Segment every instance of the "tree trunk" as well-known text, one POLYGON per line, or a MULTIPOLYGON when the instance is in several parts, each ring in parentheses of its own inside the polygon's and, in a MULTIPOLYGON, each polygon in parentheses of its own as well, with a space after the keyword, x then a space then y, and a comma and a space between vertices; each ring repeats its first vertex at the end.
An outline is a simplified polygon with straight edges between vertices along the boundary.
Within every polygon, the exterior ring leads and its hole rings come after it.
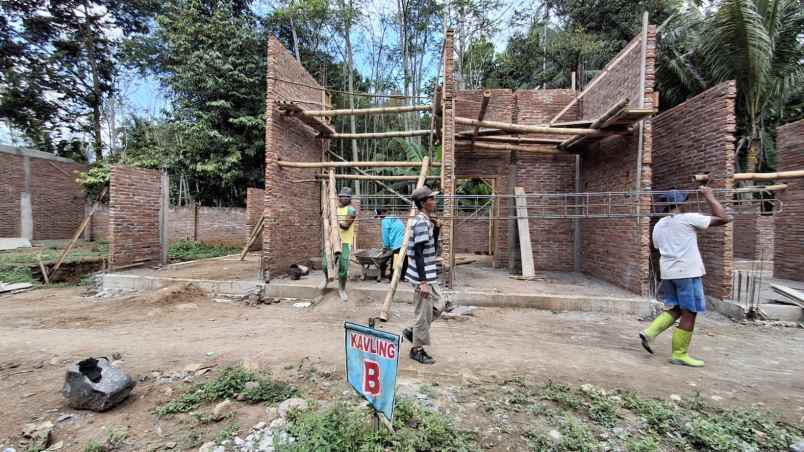
MULTIPOLYGON (((351 40, 352 4, 352 0, 348 1, 348 10, 345 16, 344 31, 347 54, 348 85, 350 110, 355 108, 354 97, 354 79, 353 52, 351 40)), ((360 161, 359 156, 357 140, 351 140, 352 154, 353 161, 360 161)), ((355 117, 353 114, 350 118, 350 130, 352 134, 356 134, 356 124, 355 117)), ((355 179, 354 184, 355 196, 360 197, 360 181, 355 179)))
POLYGON ((301 63, 299 46, 295 23, 293 18, 293 14, 291 12, 290 17, 290 23, 295 54, 297 61, 301 63))
POLYGON ((85 17, 87 21, 81 29, 83 30, 85 43, 87 50, 89 62, 92 74, 92 94, 89 99, 93 112, 93 122, 94 148, 95 156, 97 163, 103 159, 102 147, 103 149, 102 138, 101 113, 101 102, 102 94, 100 88, 99 71, 95 46, 92 32, 92 28, 89 22, 89 9, 85 0, 83 3, 85 17))

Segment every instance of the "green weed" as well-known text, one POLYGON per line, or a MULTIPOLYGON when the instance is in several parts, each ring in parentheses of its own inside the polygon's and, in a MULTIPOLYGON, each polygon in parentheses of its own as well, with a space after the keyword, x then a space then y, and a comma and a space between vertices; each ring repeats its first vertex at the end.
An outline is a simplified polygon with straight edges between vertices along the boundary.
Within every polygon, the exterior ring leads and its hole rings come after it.
POLYGON ((637 439, 633 439, 627 442, 625 447, 627 452, 655 452, 659 451, 659 444, 656 439, 652 436, 645 436, 637 439))
POLYGON ((0 282, 7 283, 35 283, 30 268, 22 266, 0 266, 0 282))
POLYGON ((395 435, 383 427, 376 432, 372 429, 369 421, 370 411, 363 407, 357 407, 341 402, 320 411, 312 410, 298 411, 291 414, 289 433, 297 439, 293 444, 276 444, 278 452, 317 451, 374 451, 378 450, 411 451, 469 451, 478 449, 475 441, 466 434, 457 430, 450 419, 438 412, 427 410, 408 400, 400 400, 397 404, 394 422, 395 435))
POLYGON ((618 405, 613 398, 596 391, 594 391, 589 394, 591 401, 588 413, 590 419, 599 424, 606 427, 613 427, 617 421, 618 415, 617 411, 618 405))
POLYGON ((217 257, 239 253, 240 248, 236 246, 226 245, 207 244, 190 240, 179 240, 170 245, 168 253, 170 260, 175 261, 185 261, 217 257))
POLYGON ((553 383, 552 381, 548 381, 546 385, 542 388, 541 395, 543 399, 550 400, 555 402, 567 408, 576 409, 582 406, 583 400, 575 394, 569 386, 558 383, 553 383))
POLYGON ((273 381, 269 378, 246 370, 240 367, 224 369, 219 377, 202 384, 197 385, 177 399, 161 406, 156 409, 157 416, 164 416, 191 411, 203 403, 233 398, 238 394, 242 394, 246 400, 253 403, 266 402, 276 403, 291 397, 296 394, 296 390, 286 383, 273 381), (258 387, 246 391, 245 385, 249 382, 258 382, 258 387))
POLYGON ((214 439, 215 443, 220 443, 237 435, 240 429, 240 425, 236 422, 232 422, 229 426, 219 432, 214 439))
POLYGON ((106 452, 106 448, 98 442, 96 440, 92 440, 84 447, 83 452, 106 452))

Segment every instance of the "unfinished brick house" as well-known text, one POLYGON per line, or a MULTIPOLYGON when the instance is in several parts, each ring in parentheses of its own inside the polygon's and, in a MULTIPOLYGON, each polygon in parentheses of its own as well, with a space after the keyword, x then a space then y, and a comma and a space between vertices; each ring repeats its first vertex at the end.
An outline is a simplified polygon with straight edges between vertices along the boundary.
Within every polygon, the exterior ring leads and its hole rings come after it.
MULTIPOLYGON (((693 174, 709 174, 712 187, 732 189, 735 119, 734 114, 735 84, 721 84, 675 108, 655 117, 659 95, 654 91, 656 32, 652 25, 636 38, 581 92, 569 89, 549 90, 457 90, 453 72, 452 31, 446 32, 443 80, 434 109, 440 127, 436 128, 442 146, 441 179, 445 218, 442 236, 444 262, 453 262, 456 251, 492 254, 492 266, 517 271, 521 258, 516 222, 504 214, 514 210, 513 191, 520 186, 528 194, 568 194, 564 207, 568 215, 533 214, 535 202, 528 205, 529 229, 535 268, 540 271, 581 272, 644 296, 650 291, 650 212, 654 209, 651 191, 673 189, 696 189, 693 174), (450 214, 457 181, 480 179, 495 187, 490 220, 467 227, 450 214), (608 215, 584 214, 579 194, 592 194, 599 199, 602 192, 609 200, 608 215)), ((264 267, 273 274, 283 273, 289 265, 307 256, 321 255, 321 193, 318 181, 310 178, 310 166, 290 162, 322 162, 329 140, 341 138, 317 112, 307 116, 304 112, 325 104, 322 88, 277 40, 269 40, 269 64, 267 105, 264 267)), ((731 284, 732 225, 708 231, 702 239, 704 258, 710 269, 705 281, 709 296, 728 298, 731 284)), ((374 241, 378 240, 377 228, 366 227, 374 241)), ((376 246, 364 238, 360 247, 376 246)))

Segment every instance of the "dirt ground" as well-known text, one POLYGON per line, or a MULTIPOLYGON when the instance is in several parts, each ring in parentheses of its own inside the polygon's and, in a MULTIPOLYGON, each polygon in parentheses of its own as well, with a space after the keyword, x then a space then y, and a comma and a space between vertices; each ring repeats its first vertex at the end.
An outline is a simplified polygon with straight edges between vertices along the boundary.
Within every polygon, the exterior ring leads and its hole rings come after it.
MULTIPOLYGON (((378 311, 380 300, 354 299, 344 306, 332 292, 311 308, 301 309, 286 303, 253 307, 213 302, 199 291, 167 289, 157 292, 101 299, 81 297, 82 288, 38 290, 0 298, 0 443, 17 436, 25 423, 55 420, 67 412, 80 420, 57 423, 55 437, 67 441, 66 450, 81 450, 79 446, 115 425, 127 426, 130 436, 144 444, 168 441, 175 427, 152 415, 153 407, 170 399, 174 390, 149 379, 138 385, 129 401, 108 413, 78 413, 66 407, 61 392, 66 364, 88 357, 121 354, 125 371, 135 376, 180 371, 193 364, 222 366, 239 361, 293 379, 288 369, 300 369, 299 363, 308 363, 331 377, 322 385, 341 384, 344 377, 343 320, 364 322, 378 311)), ((604 388, 632 389, 647 397, 668 398, 671 394, 686 395, 698 392, 713 404, 727 406, 759 406, 778 414, 789 423, 804 425, 804 329, 765 327, 737 324, 714 315, 700 319, 692 353, 707 361, 703 370, 669 365, 670 334, 658 338, 658 354, 652 357, 641 348, 635 334, 647 324, 636 318, 590 313, 556 313, 535 310, 485 308, 466 320, 439 321, 434 324, 432 353, 438 362, 432 366, 421 366, 403 356, 400 362, 400 384, 423 383, 489 385, 516 375, 534 381, 558 381, 573 385, 588 383, 604 388)), ((397 333, 413 318, 411 305, 395 305, 394 318, 381 327, 397 333)), ((253 418, 257 419, 262 408, 254 407, 253 418)))

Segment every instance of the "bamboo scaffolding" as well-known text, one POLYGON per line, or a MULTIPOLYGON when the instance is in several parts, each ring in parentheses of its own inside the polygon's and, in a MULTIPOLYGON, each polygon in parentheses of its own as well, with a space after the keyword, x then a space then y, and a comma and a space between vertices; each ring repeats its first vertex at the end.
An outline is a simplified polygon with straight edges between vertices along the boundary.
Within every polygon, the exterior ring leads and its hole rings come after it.
MULTIPOLYGON (((617 117, 625 110, 631 100, 626 97, 613 105, 602 115, 592 122, 589 128, 596 129, 601 128, 613 118, 617 117)), ((586 138, 582 136, 577 136, 564 141, 559 145, 559 149, 565 150, 579 143, 586 138)))
POLYGON ((322 261, 326 263, 328 271, 327 278, 330 281, 334 281, 336 272, 329 269, 336 269, 334 258, 332 253, 331 234, 332 227, 330 223, 330 215, 328 189, 327 185, 329 181, 321 181, 321 201, 323 234, 323 252, 322 261))
POLYGON ((470 146, 476 149, 485 150, 493 150, 516 151, 539 154, 550 155, 569 155, 569 153, 557 149, 541 148, 537 148, 508 144, 504 144, 484 143, 480 142, 470 143, 463 142, 455 144, 459 146, 470 146))
POLYGON ((494 128, 502 130, 530 133, 541 133, 561 135, 590 135, 599 136, 604 134, 597 130, 582 128, 559 128, 541 125, 529 125, 517 124, 493 121, 479 121, 474 119, 462 117, 455 117, 455 123, 458 124, 494 128))
MULTIPOLYGON (((423 166, 423 162, 407 161, 390 161, 346 162, 305 162, 279 161, 276 164, 282 167, 299 168, 355 168, 359 167, 376 168, 389 168, 418 167, 423 166)), ((434 162, 432 166, 440 166, 442 162, 434 162)))
POLYGON ((756 192, 769 192, 786 190, 789 186, 786 184, 773 184, 775 185, 759 186, 755 186, 739 188, 735 189, 735 192, 739 193, 756 192))
POLYGON ((250 236, 240 254, 239 260, 244 260, 249 250, 260 234, 263 230, 264 226, 264 215, 261 215, 257 223, 252 231, 250 236))
POLYGON ((429 105, 405 105, 407 106, 384 107, 377 107, 357 109, 316 110, 303 110, 294 114, 316 117, 353 116, 378 114, 397 113, 401 113, 421 111, 430 111, 432 107, 429 105))
MULTIPOLYGON (((791 170, 791 171, 768 173, 735 173, 732 180, 739 181, 751 180, 756 181, 763 181, 781 179, 804 178, 804 170, 791 170)), ((698 174, 693 177, 696 182, 709 182, 709 175, 705 174, 698 174)))
POLYGON ((426 136, 432 134, 433 130, 423 129, 422 130, 400 131, 365 133, 335 133, 331 135, 327 135, 326 138, 335 139, 373 139, 388 138, 403 137, 426 136))
MULTIPOLYGON (((379 318, 381 321, 388 321, 391 304, 401 277, 402 261, 400 260, 406 256, 402 254, 401 258, 394 262, 394 269, 390 288, 385 298, 379 318)), ((409 243, 410 233, 416 212, 415 206, 409 212, 400 253, 406 253, 409 243)), ((425 157, 422 162, 421 171, 415 188, 420 188, 424 185, 427 174, 429 170, 429 158, 425 157)))
MULTIPOLYGON (((414 181, 418 180, 419 176, 413 175, 362 175, 340 174, 336 174, 335 179, 352 180, 360 180, 383 181, 407 181, 411 180, 414 181)), ((320 174, 315 177, 322 178, 328 178, 329 176, 324 174, 320 174)), ((440 179, 440 176, 427 176, 427 179, 440 179)))
MULTIPOLYGON (((482 98, 480 110, 478 116, 478 121, 483 121, 487 110, 488 104, 490 100, 491 94, 491 90, 484 90, 482 94, 482 98)), ((476 125, 473 132, 472 136, 477 137, 479 132, 480 126, 476 125)))

